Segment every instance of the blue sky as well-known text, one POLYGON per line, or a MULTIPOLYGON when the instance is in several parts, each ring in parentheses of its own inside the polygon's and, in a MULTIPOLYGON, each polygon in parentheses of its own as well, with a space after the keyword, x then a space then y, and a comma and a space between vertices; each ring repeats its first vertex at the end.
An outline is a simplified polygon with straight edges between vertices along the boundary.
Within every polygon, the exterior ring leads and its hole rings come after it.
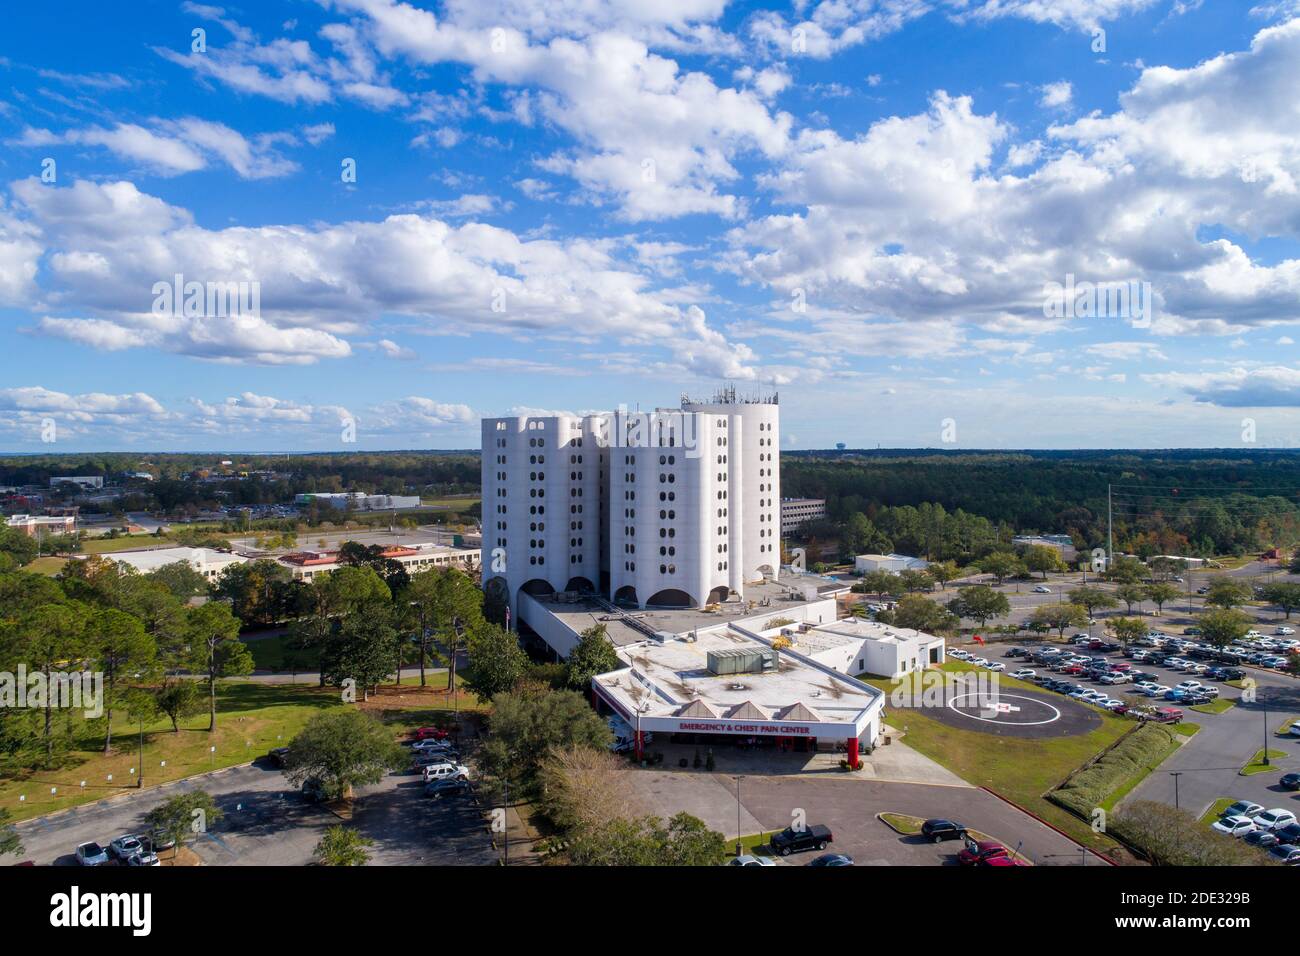
POLYGON ((480 415, 666 404, 726 384, 781 393, 786 447, 1151 447, 1300 445, 1300 250, 1300 5, 1182 0, 843 0, 837 3, 613 2, 290 0, 226 7, 154 1, 20 6, 8 12, 0 58, 0 450, 324 450, 475 447, 480 415), (257 283, 257 314, 159 313, 154 286, 180 273, 196 283, 257 283), (1152 310, 1142 315, 1046 314, 1043 299, 1066 279, 1150 290, 1152 310))

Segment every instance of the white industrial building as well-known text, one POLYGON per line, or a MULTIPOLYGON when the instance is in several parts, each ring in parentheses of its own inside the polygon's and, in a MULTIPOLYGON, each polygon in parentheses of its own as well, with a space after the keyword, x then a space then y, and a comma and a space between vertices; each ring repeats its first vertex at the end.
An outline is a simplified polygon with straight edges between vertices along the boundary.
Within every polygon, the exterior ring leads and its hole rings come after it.
POLYGON ((63 483, 73 484, 85 489, 101 489, 104 485, 104 478, 100 476, 59 476, 49 478, 49 488, 55 488, 63 483))
POLYGON ((486 587, 504 588, 514 610, 521 593, 541 595, 557 592, 598 593, 626 606, 700 607, 744 596, 749 585, 776 577, 780 559, 779 412, 776 397, 746 400, 727 390, 706 403, 683 399, 680 409, 570 416, 526 416, 483 420, 483 564, 486 587))
POLYGON ((361 492, 329 492, 327 493, 302 493, 295 496, 295 503, 299 505, 307 505, 314 501, 319 501, 341 511, 371 511, 413 509, 420 507, 420 496, 407 496, 380 494, 368 494, 361 492))
POLYGON ((892 553, 887 555, 874 554, 860 555, 855 557, 854 567, 856 572, 862 574, 878 571, 883 571, 896 573, 905 570, 923 570, 928 567, 928 561, 920 558, 892 553))
POLYGON ((944 639, 917 630, 898 627, 860 618, 849 618, 825 624, 790 627, 784 629, 795 648, 812 659, 849 675, 868 675, 896 679, 909 673, 945 663, 946 643, 944 639))
POLYGON ((101 556, 121 565, 130 566, 140 573, 149 573, 169 564, 184 561, 208 581, 215 581, 227 566, 245 563, 248 559, 240 555, 210 548, 172 547, 146 550, 108 553, 101 556))
POLYGON ((26 514, 17 514, 7 518, 5 523, 7 527, 21 532, 30 537, 36 537, 48 534, 60 535, 76 533, 76 517, 72 515, 63 515, 55 516, 45 515, 37 516, 26 514))

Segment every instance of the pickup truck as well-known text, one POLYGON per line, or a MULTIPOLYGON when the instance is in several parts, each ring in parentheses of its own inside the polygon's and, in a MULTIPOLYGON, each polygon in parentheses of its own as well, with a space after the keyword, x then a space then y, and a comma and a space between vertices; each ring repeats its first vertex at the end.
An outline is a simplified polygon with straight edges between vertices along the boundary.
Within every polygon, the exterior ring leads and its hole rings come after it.
POLYGON ((771 837, 770 844, 773 852, 782 856, 787 856, 794 852, 804 851, 813 849, 824 850, 833 840, 833 836, 829 828, 823 825, 810 825, 800 829, 789 827, 771 837))

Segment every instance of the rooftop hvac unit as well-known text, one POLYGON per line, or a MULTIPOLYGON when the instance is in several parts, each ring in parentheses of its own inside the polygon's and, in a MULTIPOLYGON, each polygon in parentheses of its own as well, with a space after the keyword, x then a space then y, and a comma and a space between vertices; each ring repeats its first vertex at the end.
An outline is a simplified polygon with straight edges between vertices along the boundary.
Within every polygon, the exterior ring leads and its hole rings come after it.
POLYGON ((712 650, 707 653, 707 666, 710 673, 717 675, 759 673, 775 669, 777 665, 777 653, 774 649, 762 647, 734 648, 712 650))

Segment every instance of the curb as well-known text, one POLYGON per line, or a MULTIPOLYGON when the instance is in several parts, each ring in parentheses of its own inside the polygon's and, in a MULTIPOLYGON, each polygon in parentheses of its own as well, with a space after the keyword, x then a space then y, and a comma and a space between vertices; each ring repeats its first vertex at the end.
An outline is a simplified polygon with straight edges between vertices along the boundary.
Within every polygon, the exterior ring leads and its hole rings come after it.
POLYGON ((997 792, 987 787, 978 788, 989 793, 1010 806, 1016 809, 1057 833, 1081 849, 1091 854, 1098 859, 1111 866, 1119 866, 1116 861, 1080 843, 1058 827, 1045 820, 1036 814, 997 792))
POLYGON ((240 768, 252 766, 256 759, 214 770, 188 776, 141 788, 131 788, 117 794, 32 817, 18 822, 14 825, 20 828, 31 824, 54 821, 66 815, 76 812, 129 800, 133 797, 144 793, 161 791, 185 782, 218 776, 240 768))

